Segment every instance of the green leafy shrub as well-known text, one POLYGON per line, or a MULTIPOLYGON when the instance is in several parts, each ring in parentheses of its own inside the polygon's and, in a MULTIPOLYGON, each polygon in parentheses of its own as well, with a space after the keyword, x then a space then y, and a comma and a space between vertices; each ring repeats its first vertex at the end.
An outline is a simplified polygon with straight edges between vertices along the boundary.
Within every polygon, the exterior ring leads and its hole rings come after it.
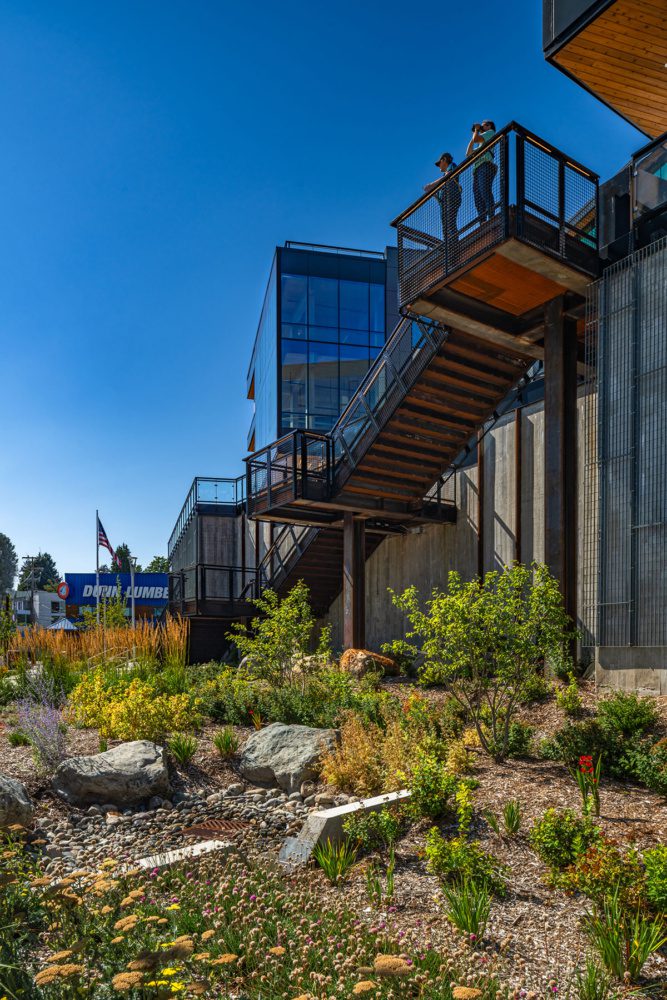
POLYGON ((472 790, 467 782, 462 781, 458 784, 455 795, 459 836, 467 836, 469 832, 473 816, 472 790))
POLYGON ((660 845, 644 852, 643 859, 645 868, 646 890, 646 896, 649 904, 657 913, 667 913, 667 846, 660 845))
POLYGON ((621 734, 626 738, 643 735, 654 726, 658 719, 658 715, 654 699, 649 697, 641 698, 634 692, 627 693, 617 690, 598 704, 598 717, 602 726, 621 734))
POLYGON ((622 744, 611 734, 604 731, 597 720, 586 720, 582 722, 569 722, 552 737, 542 741, 539 750, 541 757, 551 760, 562 761, 571 767, 577 764, 581 756, 589 754, 597 760, 602 754, 610 768, 613 760, 618 760, 622 752, 622 744))
POLYGON ((561 688, 556 691, 556 702, 559 708, 563 711, 565 715, 572 717, 577 716, 581 711, 583 706, 583 702, 575 676, 572 672, 569 676, 567 685, 561 688))
POLYGON ((667 795, 667 739, 655 743, 648 739, 641 741, 633 747, 628 747, 622 755, 620 762, 623 772, 639 781, 648 788, 661 794, 667 795))
POLYGON ((469 841, 460 836, 448 840, 434 827, 427 833, 425 853, 428 867, 430 871, 445 882, 450 882, 456 879, 463 879, 484 884, 494 894, 501 896, 506 892, 506 870, 496 858, 486 852, 477 841, 469 841))
POLYGON ((616 892, 625 907, 636 908, 643 904, 645 895, 644 884, 645 880, 643 868, 637 851, 633 850, 624 853, 615 842, 601 835, 597 842, 591 844, 575 861, 567 870, 561 883, 564 888, 580 892, 598 904, 616 892))
POLYGON ((20 729, 13 729, 7 735, 7 740, 12 747, 25 746, 30 746, 30 740, 20 729))
POLYGON ((534 729, 529 725, 519 721, 515 721, 510 724, 508 738, 508 747, 507 756, 513 758, 519 758, 529 756, 532 746, 534 729))
POLYGON ((546 810, 541 819, 536 820, 529 834, 530 844, 544 863, 548 865, 553 872, 560 872, 575 862, 577 858, 587 850, 589 846, 599 840, 600 832, 588 817, 580 817, 570 809, 558 810, 551 808, 546 810))
POLYGON ((409 804, 410 813, 418 817, 438 818, 445 814, 450 806, 450 801, 456 792, 458 784, 457 778, 448 772, 442 762, 432 755, 421 752, 414 767, 409 786, 411 793, 409 804))
POLYGON ((399 807, 389 806, 374 812, 365 813, 361 811, 352 814, 345 820, 343 825, 344 831, 349 841, 357 844, 359 848, 367 852, 374 851, 384 853, 391 849, 405 830, 407 826, 407 819, 404 810, 399 807))
POLYGON ((483 937, 488 921, 491 904, 491 896, 485 883, 463 878, 450 886, 444 885, 443 893, 447 902, 446 913, 450 921, 460 930, 478 940, 483 937))
POLYGON ((536 564, 531 567, 515 564, 499 572, 487 573, 481 586, 478 579, 464 583, 458 573, 449 573, 447 591, 434 590, 423 610, 416 587, 409 588, 401 595, 393 594, 394 604, 407 615, 411 628, 406 639, 417 640, 425 657, 420 679, 425 683, 440 683, 458 701, 477 730, 481 746, 498 760, 509 754, 509 730, 519 704, 545 661, 562 655, 571 636, 558 585, 545 566, 536 564))
POLYGON ((624 908, 617 892, 610 897, 605 898, 595 912, 587 916, 584 923, 585 931, 607 970, 620 980, 627 974, 630 982, 636 982, 647 959, 667 942, 666 928, 662 918, 653 919, 638 910, 633 913, 624 908))
POLYGON ((549 682, 545 677, 543 673, 539 671, 535 671, 526 682, 523 689, 520 700, 521 704, 532 704, 547 700, 552 693, 552 688, 549 682))

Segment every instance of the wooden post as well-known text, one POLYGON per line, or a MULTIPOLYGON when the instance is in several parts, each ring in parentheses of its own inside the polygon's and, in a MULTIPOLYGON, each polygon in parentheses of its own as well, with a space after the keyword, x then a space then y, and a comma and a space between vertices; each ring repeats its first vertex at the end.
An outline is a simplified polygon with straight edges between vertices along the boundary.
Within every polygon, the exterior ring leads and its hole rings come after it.
POLYGON ((545 394, 544 469, 545 562, 559 583, 568 615, 576 622, 577 610, 576 578, 577 486, 577 348, 576 323, 563 314, 563 301, 560 296, 545 305, 544 369, 545 373, 545 394))
POLYGON ((343 648, 365 648, 365 521, 350 512, 344 512, 343 560, 343 611, 344 615, 343 632, 343 648))

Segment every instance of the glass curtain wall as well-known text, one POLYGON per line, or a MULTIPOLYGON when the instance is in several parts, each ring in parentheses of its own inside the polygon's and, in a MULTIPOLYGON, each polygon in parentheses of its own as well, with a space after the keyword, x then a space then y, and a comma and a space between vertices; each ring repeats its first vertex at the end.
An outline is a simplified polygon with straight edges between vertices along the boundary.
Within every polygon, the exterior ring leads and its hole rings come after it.
POLYGON ((256 382, 254 395, 255 405, 255 439, 257 448, 262 447, 275 439, 276 417, 278 405, 277 392, 278 367, 277 308, 277 260, 274 258, 258 328, 251 368, 256 382))
POLYGON ((353 395, 385 341, 385 285, 378 282, 350 280, 332 277, 282 273, 281 278, 281 339, 282 389, 281 434, 298 427, 324 432, 331 428, 353 395))

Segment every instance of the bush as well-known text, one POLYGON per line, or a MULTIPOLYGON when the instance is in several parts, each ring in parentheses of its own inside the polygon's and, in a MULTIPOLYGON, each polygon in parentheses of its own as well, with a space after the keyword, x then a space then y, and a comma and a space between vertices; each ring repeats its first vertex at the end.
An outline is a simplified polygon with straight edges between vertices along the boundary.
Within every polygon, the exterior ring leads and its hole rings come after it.
POLYGON ((556 691, 556 702, 559 708, 563 711, 565 715, 572 717, 578 715, 583 707, 583 703, 575 675, 572 673, 569 677, 568 684, 556 691))
POLYGON ((412 775, 409 786, 411 793, 409 804, 410 813, 418 817, 438 818, 448 810, 450 800, 457 790, 458 783, 456 777, 448 772, 443 763, 430 754, 422 753, 418 757, 412 775))
POLYGON ((532 746, 534 729, 529 725, 515 720, 509 727, 507 756, 511 758, 517 758, 529 756, 532 746))
POLYGON ((576 766, 581 756, 590 755, 597 759, 603 754, 605 759, 605 768, 612 771, 613 762, 619 760, 622 753, 622 743, 612 734, 604 730, 596 719, 577 723, 568 723, 551 738, 543 740, 540 745, 540 756, 546 759, 562 761, 571 767, 576 766))
POLYGON ((598 717, 602 726, 607 729, 621 734, 627 738, 643 735, 654 726, 658 718, 654 698, 641 698, 634 692, 627 693, 619 690, 614 692, 598 705, 598 717))
POLYGON ((553 873, 562 871, 575 862, 591 845, 599 840, 600 834, 599 828, 593 824, 588 817, 581 818, 569 809, 559 810, 551 808, 546 810, 542 818, 535 821, 529 836, 531 845, 543 862, 549 866, 553 873))
POLYGON ((339 745, 323 754, 320 765, 322 775, 328 783, 355 794, 368 795, 397 790, 405 785, 405 769, 411 749, 408 744, 406 735, 398 720, 390 719, 384 728, 374 723, 369 723, 353 712, 347 712, 341 725, 341 739, 339 745))
POLYGON ((385 807, 375 812, 365 813, 360 811, 352 814, 345 820, 343 825, 345 834, 352 843, 357 843, 358 847, 366 852, 375 851, 384 853, 392 848, 406 828, 407 824, 405 813, 400 807, 385 807))
POLYGON ((625 907, 636 908, 644 902, 644 874, 638 853, 634 849, 624 854, 615 842, 601 835, 599 840, 588 847, 567 870, 562 883, 564 888, 580 892, 598 904, 618 891, 620 899, 625 907))
POLYGON ((519 703, 533 684, 535 675, 547 660, 561 657, 571 636, 557 583, 544 565, 526 566, 515 564, 503 571, 487 573, 481 586, 478 579, 464 583, 458 573, 450 572, 446 592, 434 590, 423 611, 416 587, 409 588, 401 595, 393 595, 394 604, 407 614, 411 628, 407 640, 418 640, 425 658, 421 679, 426 683, 441 683, 460 704, 476 727, 482 747, 498 760, 509 754, 509 730, 519 703))
POLYGON ((667 795, 667 740, 662 740, 656 743, 643 739, 637 746, 627 748, 621 757, 620 764, 623 772, 639 781, 648 788, 661 794, 667 795))
POLYGON ((109 681, 100 670, 84 677, 70 696, 70 715, 78 726, 98 728, 102 740, 114 739, 129 740, 144 739, 157 741, 169 733, 189 731, 197 727, 201 721, 198 706, 199 700, 187 694, 165 695, 157 694, 155 683, 134 678, 128 682, 123 679, 109 681))
POLYGON ((458 837, 448 840, 444 838, 437 828, 433 827, 427 834, 425 851, 428 869, 446 883, 459 879, 484 884, 490 892, 500 896, 504 895, 506 890, 505 880, 507 871, 492 855, 485 852, 478 841, 468 841, 463 837, 458 837))
POLYGON ((550 696, 552 689, 550 684, 541 672, 536 671, 531 676, 526 683, 523 689, 520 700, 521 704, 531 704, 545 700, 550 696))
POLYGON ((643 859, 645 868, 646 888, 646 896, 649 904, 657 913, 667 913, 667 846, 660 845, 644 852, 643 859))

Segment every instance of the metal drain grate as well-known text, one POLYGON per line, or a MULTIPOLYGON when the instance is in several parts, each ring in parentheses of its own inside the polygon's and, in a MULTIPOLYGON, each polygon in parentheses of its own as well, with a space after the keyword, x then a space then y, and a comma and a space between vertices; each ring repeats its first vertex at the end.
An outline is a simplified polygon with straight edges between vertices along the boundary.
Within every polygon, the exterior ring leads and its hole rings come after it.
POLYGON ((220 835, 231 836, 239 834, 245 831, 250 825, 248 821, 240 820, 216 819, 209 819, 182 830, 183 836, 201 839, 214 839, 220 835))

